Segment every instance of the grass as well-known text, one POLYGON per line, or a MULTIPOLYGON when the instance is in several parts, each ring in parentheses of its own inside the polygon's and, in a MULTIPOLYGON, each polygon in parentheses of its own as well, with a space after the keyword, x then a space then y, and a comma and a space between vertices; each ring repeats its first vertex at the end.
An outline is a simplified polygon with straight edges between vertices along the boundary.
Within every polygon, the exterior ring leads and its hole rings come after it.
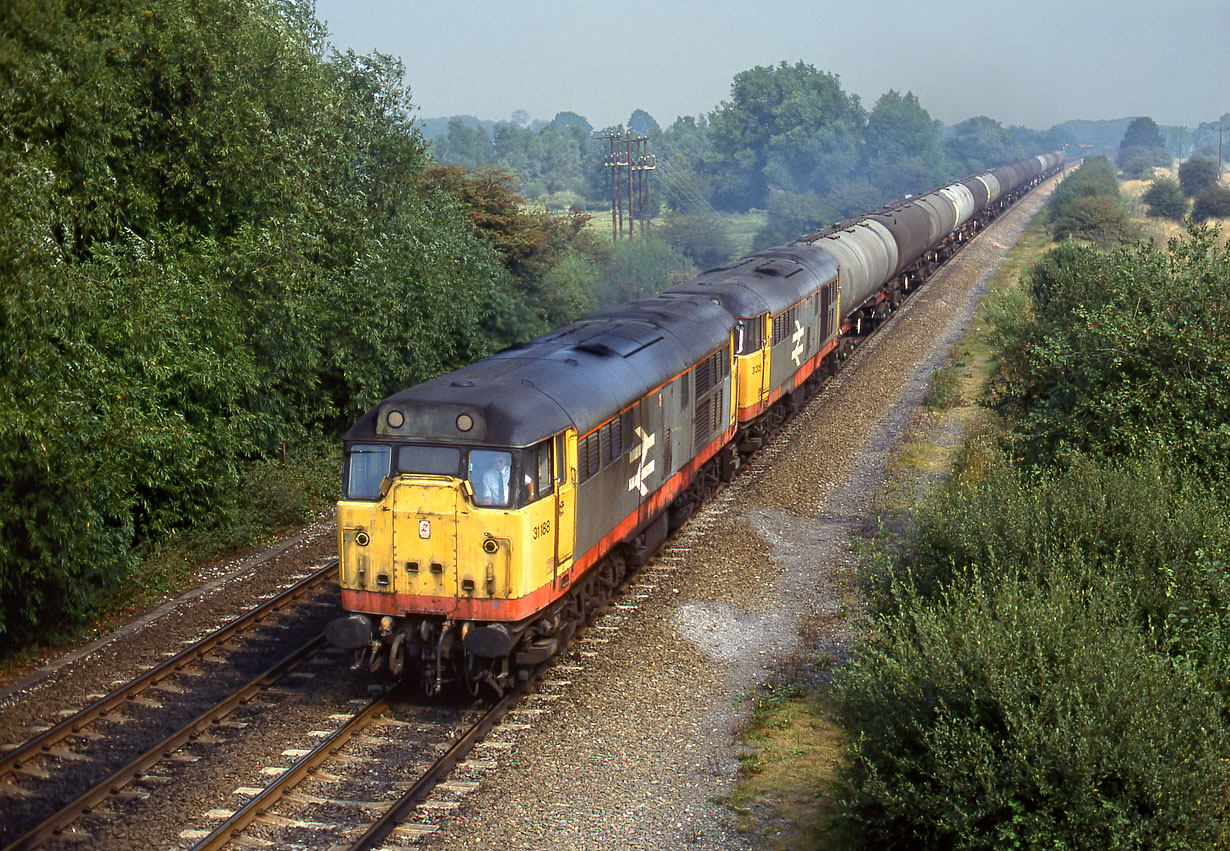
POLYGON ((756 711, 754 725, 743 735, 746 749, 741 757, 741 780, 737 792, 724 802, 737 813, 743 829, 757 828, 760 841, 757 846, 772 849, 827 848, 848 848, 839 820, 840 808, 834 795, 836 775, 846 744, 837 715, 837 707, 822 693, 807 693, 796 687, 756 711))
MULTIPOLYGON (((1121 196, 1128 202, 1130 216, 1140 227, 1142 240, 1151 240, 1161 246, 1165 246, 1169 240, 1186 232, 1184 222, 1148 216, 1147 205, 1140 199, 1151 185, 1152 180, 1127 180, 1120 183, 1121 196)), ((1224 240, 1230 240, 1230 219, 1209 219, 1204 224, 1220 228, 1224 240)), ((1177 169, 1154 169, 1156 176, 1168 175, 1177 179, 1177 169)))

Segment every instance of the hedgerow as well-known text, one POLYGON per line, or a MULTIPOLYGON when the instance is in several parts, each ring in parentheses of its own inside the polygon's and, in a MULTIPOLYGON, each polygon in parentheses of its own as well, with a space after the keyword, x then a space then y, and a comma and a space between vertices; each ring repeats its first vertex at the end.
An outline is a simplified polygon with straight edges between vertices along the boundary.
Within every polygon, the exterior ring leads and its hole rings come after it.
POLYGON ((1226 306, 1230 261, 1216 234, 1196 228, 1164 252, 1150 245, 1102 252, 1068 242, 1035 266, 1024 292, 996 302, 994 316, 998 369, 988 398, 1005 416, 1003 445, 972 444, 951 480, 920 511, 897 559, 883 559, 865 572, 872 617, 850 665, 837 675, 837 693, 854 742, 842 779, 851 827, 870 848, 1209 848, 1230 845, 1230 512, 1224 495, 1229 482, 1226 306))
POLYGON ((971 569, 933 598, 920 597, 906 584, 897 587, 896 613, 876 619, 870 636, 836 680, 837 697, 856 738, 841 780, 850 824, 866 847, 947 849, 976 848, 1209 848, 1225 842, 1228 807, 1227 738, 1218 700, 1187 663, 1160 655, 1121 606, 1110 577, 1061 558, 1043 584, 1008 581, 971 569))

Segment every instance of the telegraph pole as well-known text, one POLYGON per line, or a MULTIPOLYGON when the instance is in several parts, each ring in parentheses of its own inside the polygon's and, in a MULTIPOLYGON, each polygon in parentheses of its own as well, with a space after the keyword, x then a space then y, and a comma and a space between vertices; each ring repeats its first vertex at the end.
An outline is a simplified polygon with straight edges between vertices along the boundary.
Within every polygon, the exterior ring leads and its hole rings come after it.
POLYGON ((603 166, 609 169, 611 189, 612 237, 614 241, 623 237, 624 204, 626 199, 629 239, 635 238, 636 220, 640 217, 640 229, 643 236, 648 231, 650 195, 648 172, 656 169, 656 157, 648 154, 648 136, 635 136, 628 130, 624 136, 614 133, 605 137, 608 141, 608 156, 603 166))

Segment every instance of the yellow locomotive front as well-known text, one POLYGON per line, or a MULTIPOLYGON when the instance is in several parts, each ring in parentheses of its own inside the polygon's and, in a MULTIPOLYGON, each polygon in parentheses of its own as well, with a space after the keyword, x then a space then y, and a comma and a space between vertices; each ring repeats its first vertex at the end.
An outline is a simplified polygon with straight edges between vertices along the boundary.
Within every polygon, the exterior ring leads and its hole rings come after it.
MULTIPOLYGON (((409 437, 398 433, 408 418, 401 406, 380 412, 377 433, 346 440, 343 494, 337 509, 342 606, 351 614, 328 625, 328 637, 333 644, 356 651, 356 665, 397 674, 417 670, 430 694, 448 682, 465 681, 474 692, 484 682, 500 690, 511 681, 516 663, 536 662, 533 627, 565 588, 572 557, 574 507, 569 477, 567 432, 524 448, 447 442, 441 434, 409 437)), ((477 414, 459 413, 460 433, 473 432, 477 414)))

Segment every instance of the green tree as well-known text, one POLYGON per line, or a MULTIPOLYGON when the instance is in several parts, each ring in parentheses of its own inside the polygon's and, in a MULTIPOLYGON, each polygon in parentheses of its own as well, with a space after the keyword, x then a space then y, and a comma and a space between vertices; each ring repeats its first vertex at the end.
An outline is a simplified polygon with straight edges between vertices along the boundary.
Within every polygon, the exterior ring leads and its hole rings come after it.
POLYGON ((1159 127, 1151 118, 1141 117, 1133 120, 1128 126, 1119 147, 1118 160, 1121 168, 1128 177, 1139 177, 1148 176, 1153 166, 1170 166, 1172 159, 1159 127))
POLYGON ((948 169, 940 136, 940 125, 920 105, 913 93, 902 95, 891 89, 879 98, 869 115, 864 132, 867 171, 873 184, 889 197, 896 198, 937 184, 948 169))
POLYGON ((857 96, 845 94, 837 77, 800 62, 792 66, 784 62, 776 66, 759 66, 735 75, 730 98, 709 116, 713 160, 717 175, 715 203, 730 210, 764 205, 770 187, 823 195, 849 179, 861 159, 862 129, 866 118, 857 96))
POLYGON ((706 117, 681 116, 661 135, 658 151, 658 167, 654 175, 655 183, 672 209, 682 213, 709 213, 715 184, 710 163, 712 155, 706 117))
POLYGON ((1215 161, 1201 157, 1193 157, 1180 165, 1178 171, 1178 177, 1180 185, 1185 195, 1193 198, 1218 181, 1217 166, 1215 161))
POLYGON ((628 120, 627 125, 628 130, 637 135, 647 136, 656 131, 661 129, 657 121, 647 112, 638 108, 631 115, 628 120))
POLYGON ((1025 152, 1017 138, 997 121, 984 116, 977 116, 954 125, 950 135, 945 143, 950 157, 959 164, 958 170, 964 174, 970 174, 1002 165, 1023 158, 1025 152))
POLYGON ((115 4, 17 3, 0 10, 0 258, 0 456, 0 541, 0 641, 25 640, 47 624, 88 618, 96 593, 111 588, 142 553, 209 514, 226 510, 244 466, 312 433, 331 433, 389 391, 471 360, 490 344, 483 322, 507 274, 455 199, 421 184, 429 158, 411 117, 401 64, 385 56, 322 55, 323 32, 305 7, 266 0, 124 0, 115 4))
POLYGON ((1165 143, 1158 125, 1150 117, 1138 117, 1131 122, 1126 129, 1119 146, 1120 151, 1134 147, 1148 149, 1165 148, 1165 143))
POLYGON ((756 234, 753 244, 754 250, 760 250, 789 242, 801 236, 814 232, 838 221, 841 216, 826 200, 811 194, 793 193, 778 189, 772 189, 767 200, 768 217, 765 225, 756 234))
POLYGON ((1177 219, 1181 219, 1187 213, 1187 199, 1178 181, 1168 176, 1164 176, 1154 180, 1148 190, 1143 194, 1142 199, 1148 206, 1150 216, 1177 219))
POLYGON ((432 152, 439 161, 458 165, 469 168, 478 168, 491 165, 495 157, 495 151, 490 137, 482 126, 468 124, 459 117, 449 119, 447 133, 432 142, 432 152))

